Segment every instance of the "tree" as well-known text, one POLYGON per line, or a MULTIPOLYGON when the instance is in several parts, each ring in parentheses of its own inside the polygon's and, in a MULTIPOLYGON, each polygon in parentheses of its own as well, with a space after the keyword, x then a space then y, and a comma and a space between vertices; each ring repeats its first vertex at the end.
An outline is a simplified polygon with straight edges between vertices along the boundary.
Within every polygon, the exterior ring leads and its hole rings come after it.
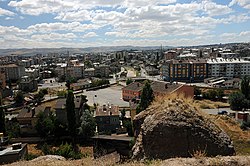
POLYGON ((126 85, 128 85, 133 82, 131 78, 128 78, 126 81, 126 85))
POLYGON ((141 98, 140 102, 137 108, 136 107, 136 112, 137 114, 144 110, 150 105, 154 98, 153 91, 149 82, 147 80, 144 86, 142 91, 141 98))
POLYGON ((22 105, 24 101, 24 97, 22 92, 20 91, 18 91, 15 97, 15 101, 17 105, 22 105))
POLYGON ((68 128, 70 136, 74 138, 76 134, 76 124, 75 109, 74 99, 74 95, 72 90, 68 90, 68 92, 66 102, 66 110, 67 114, 68 128))
POLYGON ((217 98, 220 100, 225 96, 224 91, 223 89, 218 89, 217 92, 217 98))
POLYGON ((70 90, 70 84, 71 84, 70 80, 67 80, 65 85, 67 88, 67 90, 70 90))
POLYGON ((2 98, 0 93, 0 133, 4 133, 4 135, 6 131, 5 124, 5 115, 2 105, 2 98))
POLYGON ((232 110, 235 110, 240 111, 247 106, 244 104, 246 103, 246 99, 244 95, 245 94, 243 94, 240 92, 233 92, 235 93, 231 93, 229 96, 229 103, 232 110))
POLYGON ((80 119, 81 121, 81 123, 79 129, 79 134, 82 135, 87 138, 94 136, 96 127, 95 119, 94 118, 90 111, 87 109, 85 110, 84 110, 82 115, 80 119))
POLYGON ((201 91, 196 85, 194 88, 194 95, 197 96, 201 95, 201 91))
POLYGON ((41 137, 46 138, 50 136, 54 135, 55 131, 55 117, 51 114, 48 115, 50 116, 46 116, 44 112, 40 112, 37 117, 38 117, 37 123, 36 123, 35 127, 38 133, 41 137))
POLYGON ((243 93, 246 99, 250 99, 250 87, 249 82, 250 84, 250 78, 246 76, 244 76, 241 82, 241 89, 242 95, 243 93))

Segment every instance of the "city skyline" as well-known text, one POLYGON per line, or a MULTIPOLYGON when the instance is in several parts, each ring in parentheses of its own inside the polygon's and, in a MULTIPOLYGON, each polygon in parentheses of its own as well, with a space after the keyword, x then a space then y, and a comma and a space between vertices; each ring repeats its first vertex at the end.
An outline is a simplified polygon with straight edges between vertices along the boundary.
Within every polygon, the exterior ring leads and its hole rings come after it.
POLYGON ((120 46, 124 45, 147 46, 154 46, 158 45, 171 46, 185 46, 209 44, 221 43, 244 42, 249 42, 250 34, 250 0, 227 0, 223 1, 215 0, 199 0, 195 1, 185 0, 153 0, 149 1, 143 0, 134 1, 130 0, 112 0, 108 1, 98 0, 87 1, 81 0, 74 1, 66 0, 24 0, 18 1, 0 0, 0 49, 9 48, 52 48, 69 47, 80 48, 96 46, 120 46))

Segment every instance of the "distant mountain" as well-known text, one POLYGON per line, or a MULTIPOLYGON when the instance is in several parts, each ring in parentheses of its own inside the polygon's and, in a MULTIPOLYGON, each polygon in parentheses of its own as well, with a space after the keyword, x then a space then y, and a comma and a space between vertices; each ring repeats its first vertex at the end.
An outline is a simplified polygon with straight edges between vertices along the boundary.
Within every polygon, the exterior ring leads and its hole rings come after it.
MULTIPOLYGON (((30 56, 38 54, 40 54, 44 55, 48 53, 65 53, 65 55, 68 51, 70 54, 75 53, 81 53, 100 52, 110 52, 114 51, 131 50, 153 50, 162 48, 159 46, 147 46, 143 47, 139 46, 103 46, 99 47, 95 47, 79 48, 37 48, 29 49, 25 48, 17 49, 0 49, 0 56, 2 56, 14 54, 19 55, 30 56)), ((173 47, 167 46, 162 47, 165 49, 171 48, 173 47)))

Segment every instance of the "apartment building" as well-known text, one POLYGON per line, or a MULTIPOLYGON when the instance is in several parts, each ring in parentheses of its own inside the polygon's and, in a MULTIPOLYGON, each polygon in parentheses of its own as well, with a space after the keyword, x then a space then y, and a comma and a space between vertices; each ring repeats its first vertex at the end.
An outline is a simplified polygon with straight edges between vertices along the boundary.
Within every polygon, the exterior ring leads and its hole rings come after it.
POLYGON ((21 77, 25 75, 25 67, 23 66, 19 66, 15 64, 6 64, 8 65, 4 65, 0 66, 0 69, 4 69, 5 71, 6 76, 6 80, 15 80, 15 81, 21 78, 21 77))
POLYGON ((207 78, 208 74, 207 69, 208 71, 208 65, 205 59, 186 59, 182 60, 174 60, 164 61, 166 62, 162 64, 161 71, 161 75, 163 80, 170 81, 176 81, 195 82, 204 80, 204 78, 207 78))
POLYGON ((213 58, 215 59, 210 59, 207 61, 208 65, 208 76, 211 77, 222 77, 235 78, 240 78, 246 75, 250 75, 250 61, 247 61, 242 59, 234 58, 229 59, 219 58, 213 58))
POLYGON ((59 78, 63 76, 65 76, 67 78, 71 77, 78 78, 84 78, 84 64, 76 63, 78 64, 73 64, 59 63, 61 64, 57 64, 57 68, 55 70, 57 73, 59 78))

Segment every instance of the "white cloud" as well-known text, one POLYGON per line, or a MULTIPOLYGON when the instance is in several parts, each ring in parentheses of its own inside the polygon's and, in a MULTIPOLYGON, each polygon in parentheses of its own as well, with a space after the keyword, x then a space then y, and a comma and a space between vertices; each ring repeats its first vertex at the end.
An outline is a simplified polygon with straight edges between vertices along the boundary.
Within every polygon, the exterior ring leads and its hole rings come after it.
POLYGON ((232 0, 229 4, 229 6, 233 6, 233 5, 237 4, 243 7, 243 8, 250 9, 250 0, 232 0))
POLYGON ((13 16, 16 14, 11 11, 1 8, 0 9, 0 16, 13 16))
POLYGON ((99 36, 94 32, 90 32, 86 34, 82 37, 86 38, 89 38, 99 36))
POLYGON ((71 33, 62 34, 58 33, 51 33, 47 34, 39 34, 33 35, 32 34, 31 39, 42 41, 47 40, 57 41, 58 40, 69 40, 73 39, 77 37, 75 34, 71 33))
POLYGON ((217 4, 208 0, 204 0, 206 1, 202 1, 202 5, 204 10, 207 14, 211 16, 222 15, 231 13, 233 10, 227 6, 225 5, 223 5, 217 4))
POLYGON ((56 22, 52 23, 44 23, 32 25, 27 28, 29 30, 33 32, 39 32, 44 33, 60 31, 64 31, 79 32, 83 32, 87 30, 93 29, 97 29, 101 27, 102 26, 91 24, 82 24, 78 22, 65 23, 59 22, 56 22))

